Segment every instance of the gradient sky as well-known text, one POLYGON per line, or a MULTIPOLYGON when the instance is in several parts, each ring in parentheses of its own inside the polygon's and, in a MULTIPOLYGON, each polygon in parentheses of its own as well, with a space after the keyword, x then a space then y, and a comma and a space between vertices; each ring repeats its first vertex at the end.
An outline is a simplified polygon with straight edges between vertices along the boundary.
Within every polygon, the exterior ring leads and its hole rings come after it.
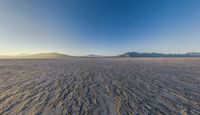
POLYGON ((130 51, 147 52, 175 53, 196 52, 200 52, 200 0, 0 0, 0 55, 11 55, 23 53, 55 52, 66 53, 72 55, 85 55, 89 54, 110 55, 116 55, 130 51))

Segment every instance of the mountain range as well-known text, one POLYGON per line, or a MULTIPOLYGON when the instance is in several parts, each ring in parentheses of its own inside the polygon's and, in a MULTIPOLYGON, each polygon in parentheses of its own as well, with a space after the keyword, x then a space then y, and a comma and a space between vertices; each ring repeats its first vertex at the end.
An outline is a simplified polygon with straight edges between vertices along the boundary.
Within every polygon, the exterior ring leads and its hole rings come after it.
POLYGON ((6 58, 4 59, 17 59, 15 58, 20 59, 52 59, 56 58, 54 59, 60 58, 58 59, 62 58, 66 58, 73 57, 65 54, 64 54, 53 52, 51 53, 44 53, 30 54, 23 54, 12 56, 7 56, 3 55, 2 57, 0 54, 0 58, 2 59, 6 58))
POLYGON ((183 54, 171 54, 157 53, 145 53, 131 52, 127 52, 127 53, 117 56, 120 57, 200 57, 200 53, 195 52, 191 52, 183 54))
POLYGON ((92 54, 85 56, 72 56, 65 54, 58 53, 54 52, 50 53, 45 53, 29 54, 24 54, 13 56, 0 55, 0 59, 17 59, 15 58, 20 59, 62 59, 72 57, 84 57, 88 58, 87 57, 91 58, 92 56, 92 58, 101 57, 116 57, 114 58, 121 57, 128 57, 126 58, 131 57, 200 57, 200 53, 195 52, 191 52, 183 54, 172 54, 156 53, 143 53, 133 52, 129 52, 116 56, 104 56, 92 54))

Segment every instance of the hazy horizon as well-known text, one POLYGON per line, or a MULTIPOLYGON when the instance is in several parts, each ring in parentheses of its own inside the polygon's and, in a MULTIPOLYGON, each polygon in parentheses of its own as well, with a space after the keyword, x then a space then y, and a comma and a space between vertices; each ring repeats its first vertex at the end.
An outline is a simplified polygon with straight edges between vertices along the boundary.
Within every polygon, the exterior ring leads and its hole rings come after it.
POLYGON ((29 0, 31 1, 21 0, 17 1, 13 0, 1 0, 0 5, 0 55, 16 55, 25 53, 30 54, 52 52, 57 52, 75 56, 79 56, 91 54, 113 56, 133 51, 138 52, 145 52, 150 53, 154 52, 163 53, 177 53, 200 52, 200 12, 200 1, 194 0, 189 1, 175 0, 154 0, 150 1, 146 0, 138 1, 140 0, 100 0, 102 1, 94 0, 88 0, 84 1, 78 0, 74 1, 70 0, 60 0, 56 1, 44 0, 43 1, 37 0, 29 0))

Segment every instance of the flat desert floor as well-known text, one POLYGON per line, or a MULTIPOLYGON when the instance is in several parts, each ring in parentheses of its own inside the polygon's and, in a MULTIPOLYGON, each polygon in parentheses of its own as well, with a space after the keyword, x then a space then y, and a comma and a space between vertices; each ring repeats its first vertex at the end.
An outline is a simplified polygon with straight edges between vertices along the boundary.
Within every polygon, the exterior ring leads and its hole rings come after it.
POLYGON ((0 115, 13 115, 17 114, 27 115, 32 114, 41 115, 60 115, 64 114, 97 115, 140 115, 153 114, 179 115, 183 114, 196 115, 200 115, 200 58, 71 58, 67 59, 53 59, 33 60, 29 59, 15 60, 0 60, 0 115))

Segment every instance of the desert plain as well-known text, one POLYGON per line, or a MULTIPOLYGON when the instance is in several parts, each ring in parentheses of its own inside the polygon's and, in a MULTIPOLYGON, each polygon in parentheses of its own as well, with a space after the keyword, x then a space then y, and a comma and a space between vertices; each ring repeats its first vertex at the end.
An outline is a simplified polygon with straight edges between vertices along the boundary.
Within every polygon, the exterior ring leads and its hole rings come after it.
POLYGON ((4 59, 0 59, 0 115, 46 115, 126 115, 188 115, 200 115, 200 58, 67 58, 65 59, 12 59, 8 60, 4 59))

